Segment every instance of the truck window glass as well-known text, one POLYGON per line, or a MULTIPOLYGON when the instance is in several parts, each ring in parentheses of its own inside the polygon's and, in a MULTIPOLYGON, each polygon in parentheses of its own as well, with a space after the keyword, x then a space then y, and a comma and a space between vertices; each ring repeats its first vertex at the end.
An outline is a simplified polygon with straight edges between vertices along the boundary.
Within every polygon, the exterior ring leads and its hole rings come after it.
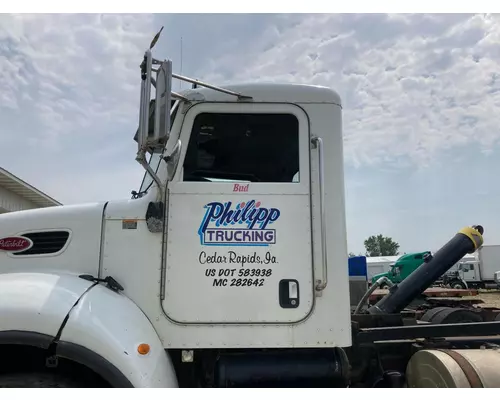
POLYGON ((202 113, 195 118, 184 164, 184 181, 208 182, 213 181, 229 181, 289 183, 299 182, 299 130, 297 117, 290 114, 266 114, 202 113))

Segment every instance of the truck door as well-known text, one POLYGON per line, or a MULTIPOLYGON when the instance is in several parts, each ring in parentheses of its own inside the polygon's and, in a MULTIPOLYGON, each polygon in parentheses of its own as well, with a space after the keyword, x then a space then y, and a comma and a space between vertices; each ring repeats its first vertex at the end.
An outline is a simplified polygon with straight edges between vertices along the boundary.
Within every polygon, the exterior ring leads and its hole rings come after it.
POLYGON ((169 318, 180 323, 212 324, 235 323, 257 324, 268 323, 293 323, 303 320, 312 310, 314 295, 312 248, 309 159, 310 140, 308 118, 302 108, 289 104, 275 104, 201 103, 190 108, 186 114, 180 136, 182 147, 178 169, 168 188, 166 277, 163 308, 169 318))
POLYGON ((479 270, 478 272, 477 264, 472 262, 471 263, 465 264, 463 264, 467 267, 465 271, 464 269, 463 279, 467 282, 475 282, 480 281, 479 270))

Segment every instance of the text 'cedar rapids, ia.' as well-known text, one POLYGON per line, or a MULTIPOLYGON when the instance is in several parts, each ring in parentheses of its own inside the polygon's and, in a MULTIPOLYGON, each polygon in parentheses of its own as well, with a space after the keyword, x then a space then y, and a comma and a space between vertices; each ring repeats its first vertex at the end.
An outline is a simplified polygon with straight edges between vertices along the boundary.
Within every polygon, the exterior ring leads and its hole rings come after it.
POLYGON ((251 246, 266 246, 276 243, 276 231, 273 229, 265 229, 271 224, 278 220, 280 213, 279 209, 261 207, 261 201, 252 200, 245 203, 246 202, 237 203, 234 207, 232 202, 220 203, 222 202, 212 202, 205 205, 206 211, 198 232, 202 245, 221 245, 232 246, 236 245, 251 246), (247 225, 240 227, 236 225, 247 225))
POLYGON ((253 286, 258 287, 264 286, 265 280, 272 275, 271 265, 279 262, 268 250, 263 257, 259 256, 256 252, 248 255, 240 255, 231 250, 225 254, 219 254, 216 252, 212 254, 208 254, 203 250, 199 256, 199 263, 202 265, 206 264, 210 267, 216 265, 216 268, 207 268, 205 271, 205 277, 214 277, 212 286, 233 286, 237 287, 242 286, 253 286), (238 268, 228 268, 223 264, 238 264, 238 268), (228 277, 233 278, 230 280, 216 277, 228 277), (265 265, 270 265, 266 269, 265 265))

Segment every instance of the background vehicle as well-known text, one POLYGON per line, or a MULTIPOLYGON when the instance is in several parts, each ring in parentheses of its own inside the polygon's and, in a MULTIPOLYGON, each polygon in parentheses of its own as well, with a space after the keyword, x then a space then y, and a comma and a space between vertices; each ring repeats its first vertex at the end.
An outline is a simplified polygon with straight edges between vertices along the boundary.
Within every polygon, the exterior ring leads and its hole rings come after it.
MULTIPOLYGON (((380 278, 385 277, 389 280, 394 284, 399 283, 407 277, 421 265, 424 261, 424 257, 431 252, 427 251, 425 252, 413 253, 405 254, 398 258, 396 262, 391 266, 389 271, 382 273, 374 275, 371 280, 372 284, 380 278)), ((382 285, 382 288, 387 288, 388 286, 386 283, 382 285)))
POLYGON ((367 275, 370 282, 371 282, 374 275, 382 273, 389 271, 392 266, 397 260, 401 256, 382 256, 380 257, 367 257, 366 262, 367 260, 367 275))
POLYGON ((456 274, 459 278, 467 283, 468 287, 475 288, 488 289, 499 288, 499 287, 495 279, 495 274, 500 271, 500 245, 484 245, 476 252, 474 260, 461 260, 456 267, 456 274))
POLYGON ((443 286, 445 286, 449 287, 453 289, 467 289, 468 287, 467 283, 463 278, 458 270, 454 270, 449 272, 444 275, 443 276, 441 282, 443 286))

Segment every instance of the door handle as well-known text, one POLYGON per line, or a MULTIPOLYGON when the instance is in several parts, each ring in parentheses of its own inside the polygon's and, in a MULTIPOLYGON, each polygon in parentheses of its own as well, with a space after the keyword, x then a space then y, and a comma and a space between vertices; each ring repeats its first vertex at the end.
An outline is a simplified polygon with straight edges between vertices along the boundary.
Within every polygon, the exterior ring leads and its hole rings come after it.
POLYGON ((299 293, 299 284, 297 280, 293 279, 284 279, 279 282, 279 300, 281 308, 297 308, 300 302, 299 293))

